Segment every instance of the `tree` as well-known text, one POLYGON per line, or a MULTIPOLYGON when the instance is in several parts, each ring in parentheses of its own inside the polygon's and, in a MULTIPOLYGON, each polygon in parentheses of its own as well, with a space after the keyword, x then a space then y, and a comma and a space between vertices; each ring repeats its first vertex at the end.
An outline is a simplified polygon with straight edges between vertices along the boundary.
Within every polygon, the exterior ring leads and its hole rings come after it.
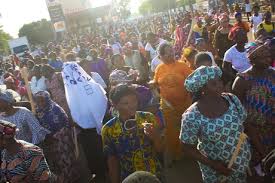
POLYGON ((9 41, 12 37, 7 33, 3 31, 2 26, 0 26, 0 55, 8 54, 9 52, 8 39, 9 41))
POLYGON ((51 22, 46 20, 47 19, 42 19, 41 21, 33 22, 29 24, 24 24, 22 28, 20 28, 19 33, 19 37, 26 36, 31 44, 44 44, 54 39, 54 33, 52 27, 51 22))
POLYGON ((141 4, 141 5, 139 9, 140 13, 145 14, 143 13, 152 12, 150 11, 154 12, 158 12, 165 11, 171 9, 176 8, 176 0, 147 0, 145 1, 141 4))
POLYGON ((128 18, 131 14, 130 10, 129 9, 129 4, 131 0, 115 0, 115 4, 116 4, 114 9, 113 11, 113 15, 117 15, 119 18, 124 19, 128 18))
POLYGON ((152 12, 153 8, 152 9, 152 5, 150 1, 151 0, 145 0, 147 1, 143 1, 139 8, 139 12, 144 15, 149 13, 152 12))

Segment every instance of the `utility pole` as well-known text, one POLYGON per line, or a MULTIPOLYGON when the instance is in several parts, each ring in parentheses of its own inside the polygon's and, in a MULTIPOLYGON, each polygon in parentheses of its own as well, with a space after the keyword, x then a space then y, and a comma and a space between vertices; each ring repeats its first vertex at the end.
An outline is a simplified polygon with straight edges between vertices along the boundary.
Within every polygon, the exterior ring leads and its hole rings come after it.
POLYGON ((192 1, 193 0, 188 0, 190 8, 192 14, 194 14, 193 6, 192 1))

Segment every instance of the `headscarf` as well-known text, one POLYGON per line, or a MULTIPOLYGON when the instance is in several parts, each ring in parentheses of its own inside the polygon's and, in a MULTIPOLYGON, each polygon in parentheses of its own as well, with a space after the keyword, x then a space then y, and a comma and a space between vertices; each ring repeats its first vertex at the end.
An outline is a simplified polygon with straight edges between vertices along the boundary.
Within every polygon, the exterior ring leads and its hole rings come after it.
POLYGON ((0 134, 4 135, 7 138, 13 138, 16 134, 16 129, 17 131, 16 125, 13 124, 4 120, 0 120, 0 134))
POLYGON ((269 49, 268 45, 259 45, 261 46, 256 46, 252 48, 251 49, 248 53, 248 57, 250 61, 252 61, 256 59, 257 57, 261 57, 265 56, 264 54, 266 53, 265 50, 269 49))
POLYGON ((0 90, 0 100, 2 100, 8 103, 9 104, 13 104, 15 101, 14 96, 11 90, 7 89, 5 90, 0 90))
POLYGON ((231 40, 235 41, 236 39, 237 34, 241 31, 244 30, 243 28, 239 26, 234 26, 236 27, 232 27, 229 33, 228 38, 230 40, 231 40))
POLYGON ((118 83, 116 84, 123 83, 132 83, 133 81, 132 77, 131 79, 127 72, 120 70, 114 70, 110 75, 109 79, 111 83, 118 83))
POLYGON ((64 110, 57 104, 51 99, 50 94, 46 91, 40 91, 34 95, 35 99, 38 97, 41 97, 45 99, 46 105, 47 106, 43 106, 43 108, 37 105, 36 107, 36 111, 37 117, 41 125, 50 131, 54 134, 64 127, 68 126, 68 118, 64 110))
POLYGON ((207 84, 209 80, 215 79, 216 77, 220 77, 222 76, 222 72, 220 68, 216 66, 210 66, 212 67, 206 66, 202 66, 197 69, 190 75, 186 79, 184 84, 187 91, 194 93, 198 92, 201 88, 207 84))

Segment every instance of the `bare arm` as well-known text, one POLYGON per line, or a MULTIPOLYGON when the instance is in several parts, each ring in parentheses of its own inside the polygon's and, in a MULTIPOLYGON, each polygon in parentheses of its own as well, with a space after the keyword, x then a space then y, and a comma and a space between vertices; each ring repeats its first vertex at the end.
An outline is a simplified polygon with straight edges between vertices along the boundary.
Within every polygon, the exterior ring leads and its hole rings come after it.
POLYGON ((221 174, 228 176, 231 172, 231 170, 226 167, 222 162, 211 160, 207 157, 204 155, 198 150, 197 149, 195 145, 186 144, 182 143, 183 147, 183 151, 184 151, 186 155, 196 160, 197 161, 201 162, 203 164, 208 166, 217 171, 221 174))
POLYGON ((245 80, 238 76, 235 80, 233 84, 232 89, 233 94, 234 94, 239 98, 242 103, 245 97, 245 91, 249 89, 248 87, 248 83, 245 80))
POLYGON ((223 61, 223 63, 222 68, 224 72, 224 76, 225 76, 224 78, 226 83, 234 79, 235 77, 235 75, 232 68, 232 64, 229 62, 223 61))
POLYGON ((118 158, 115 156, 109 156, 107 161, 108 165, 109 171, 110 182, 113 183, 118 183, 122 182, 120 180, 120 167, 118 158))

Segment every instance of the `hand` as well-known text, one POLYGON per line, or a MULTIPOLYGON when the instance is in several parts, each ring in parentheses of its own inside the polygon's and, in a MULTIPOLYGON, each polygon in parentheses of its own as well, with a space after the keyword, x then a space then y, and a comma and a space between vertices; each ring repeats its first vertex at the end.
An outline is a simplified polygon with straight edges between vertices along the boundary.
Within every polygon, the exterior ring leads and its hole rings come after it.
POLYGON ((210 166, 220 174, 224 175, 225 176, 229 176, 231 174, 232 170, 232 169, 227 168, 226 166, 223 162, 217 161, 212 161, 211 165, 212 163, 212 166, 210 166))
POLYGON ((152 90, 156 89, 158 87, 156 83, 154 81, 150 81, 148 84, 148 87, 152 90))
POLYGON ((159 133, 158 135, 156 128, 152 125, 154 124, 148 123, 144 123, 142 124, 144 127, 144 133, 150 140, 154 141, 156 139, 160 138, 159 133))

